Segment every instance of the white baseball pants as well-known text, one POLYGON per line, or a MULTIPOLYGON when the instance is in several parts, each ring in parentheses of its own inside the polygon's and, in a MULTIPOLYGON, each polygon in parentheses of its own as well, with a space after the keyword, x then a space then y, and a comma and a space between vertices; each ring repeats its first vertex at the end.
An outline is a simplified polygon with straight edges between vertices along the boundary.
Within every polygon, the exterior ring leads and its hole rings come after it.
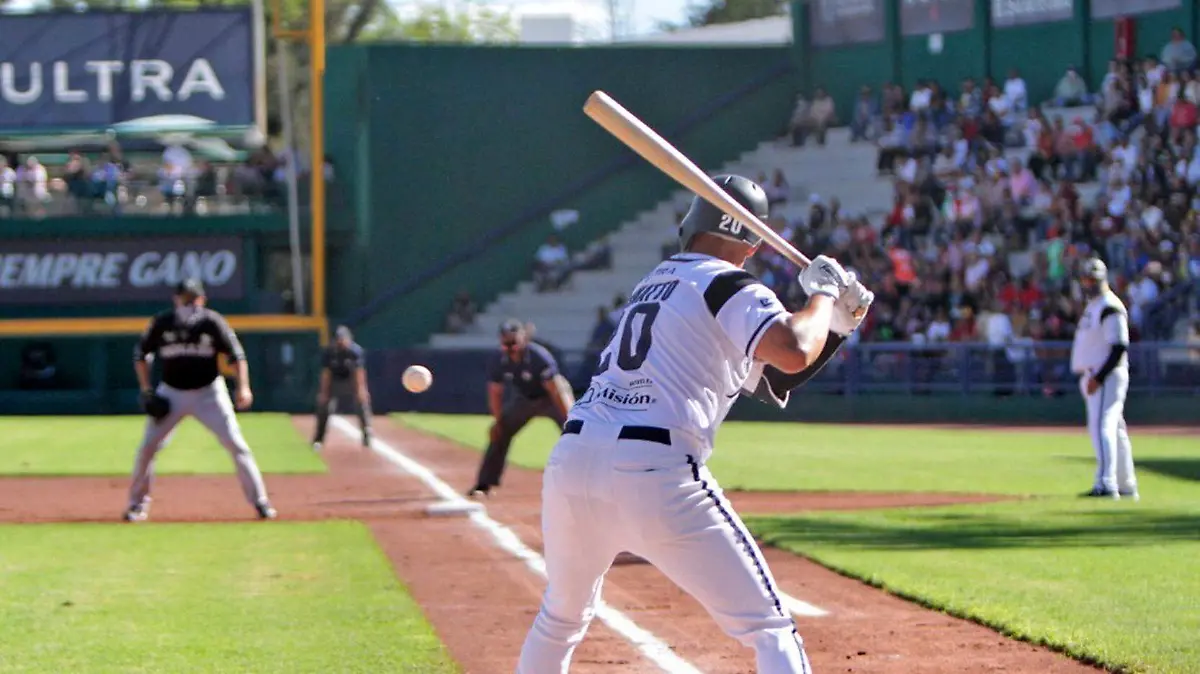
POLYGON ((170 413, 160 421, 147 416, 144 437, 136 455, 129 495, 129 507, 144 505, 148 502, 154 475, 154 465, 157 455, 169 441, 177 425, 188 416, 193 416, 215 435, 234 460, 238 479, 246 499, 253 505, 268 503, 268 497, 260 470, 238 424, 235 409, 223 378, 217 377, 211 385, 196 390, 180 390, 160 382, 155 392, 171 401, 170 413))
POLYGON ((625 550, 646 559, 702 604, 725 632, 756 652, 757 671, 764 674, 811 674, 811 668, 790 614, 781 605, 778 589, 761 553, 707 468, 696 461, 697 449, 680 445, 678 436, 670 446, 648 441, 617 439, 621 427, 587 422, 579 435, 563 434, 553 451, 544 474, 542 521, 548 582, 540 610, 522 648, 517 674, 559 674, 568 672, 570 660, 594 616, 604 578, 615 556, 625 550))
POLYGON ((1129 385, 1129 371, 1119 367, 1110 373, 1099 388, 1092 394, 1087 394, 1085 388, 1088 377, 1082 377, 1080 386, 1086 405, 1088 432, 1094 447, 1097 463, 1094 488, 1113 492, 1132 493, 1137 491, 1131 444, 1124 417, 1124 407, 1129 385))

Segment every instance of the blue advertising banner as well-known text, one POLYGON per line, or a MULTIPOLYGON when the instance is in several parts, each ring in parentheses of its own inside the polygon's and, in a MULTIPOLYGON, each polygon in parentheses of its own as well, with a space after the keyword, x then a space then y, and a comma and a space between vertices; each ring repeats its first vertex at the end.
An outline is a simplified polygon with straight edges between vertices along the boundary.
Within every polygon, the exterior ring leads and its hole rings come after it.
POLYGON ((230 127, 247 127, 256 124, 256 70, 255 35, 250 8, 177 12, 105 12, 0 15, 0 132, 56 131, 179 125, 230 127))

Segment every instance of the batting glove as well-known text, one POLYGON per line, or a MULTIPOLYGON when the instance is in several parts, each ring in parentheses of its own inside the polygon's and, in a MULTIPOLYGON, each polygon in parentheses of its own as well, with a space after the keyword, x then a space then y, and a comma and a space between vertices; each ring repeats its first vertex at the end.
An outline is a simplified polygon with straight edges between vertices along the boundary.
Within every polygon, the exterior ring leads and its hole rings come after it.
POLYGON ((830 325, 830 330, 836 334, 847 337, 859 327, 864 319, 875 297, 873 292, 869 291, 857 278, 856 273, 852 272, 848 274, 849 283, 839 296, 835 303, 830 325))
POLYGON ((850 281, 848 274, 836 260, 824 255, 819 255, 799 274, 798 281, 802 289, 810 299, 820 293, 837 299, 849 285, 850 281))

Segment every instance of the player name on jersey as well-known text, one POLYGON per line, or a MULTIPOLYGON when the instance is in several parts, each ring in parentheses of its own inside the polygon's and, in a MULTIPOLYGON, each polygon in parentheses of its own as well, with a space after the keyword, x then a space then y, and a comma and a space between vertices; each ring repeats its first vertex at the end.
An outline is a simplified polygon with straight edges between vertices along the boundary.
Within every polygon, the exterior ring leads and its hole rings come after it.
POLYGON ((666 282, 649 284, 637 287, 629 299, 629 303, 633 303, 647 301, 664 301, 668 299, 678 286, 680 282, 676 280, 666 282))

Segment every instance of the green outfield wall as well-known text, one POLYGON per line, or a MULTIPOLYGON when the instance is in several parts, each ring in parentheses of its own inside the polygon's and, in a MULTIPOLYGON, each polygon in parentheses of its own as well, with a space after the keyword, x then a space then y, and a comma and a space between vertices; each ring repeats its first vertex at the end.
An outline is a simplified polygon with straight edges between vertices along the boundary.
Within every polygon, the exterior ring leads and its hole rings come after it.
POLYGON ((556 196, 565 197, 553 208, 578 210, 581 220, 561 234, 576 249, 665 198, 674 183, 641 161, 589 186, 582 182, 629 153, 581 112, 583 103, 594 89, 604 89, 664 134, 723 97, 737 98, 676 140, 684 152, 706 166, 717 166, 784 132, 798 85, 787 47, 735 48, 681 47, 563 48, 376 45, 331 48, 328 63, 328 146, 341 180, 350 186, 352 207, 330 218, 351 219, 358 236, 356 247, 331 264, 331 312, 342 313, 415 275, 442 267, 449 256, 480 244, 486 232, 513 223, 516 230, 470 261, 454 267, 413 294, 399 298, 359 328, 367 344, 407 345, 421 342, 440 327, 452 294, 463 288, 484 304, 529 275, 533 251, 553 231, 548 211, 531 212, 556 196), (738 93, 754 80, 764 80, 758 88, 738 93))
POLYGON ((1068 66, 1076 66, 1096 91, 1115 52, 1116 21, 1107 10, 1118 6, 1134 23, 1135 55, 1160 54, 1174 26, 1182 28, 1194 44, 1197 40, 1200 11, 1192 0, 1179 0, 1172 9, 1142 11, 1165 3, 1142 0, 1059 0, 1037 3, 1017 3, 994 0, 872 0, 865 2, 792 2, 796 56, 806 91, 821 86, 830 91, 842 111, 849 111, 856 91, 865 84, 876 88, 891 81, 910 87, 920 79, 934 79, 953 92, 964 77, 991 77, 1001 84, 1010 68, 1017 68, 1025 80, 1033 103, 1047 101, 1068 66), (946 20, 951 14, 966 20, 956 22, 946 20))

